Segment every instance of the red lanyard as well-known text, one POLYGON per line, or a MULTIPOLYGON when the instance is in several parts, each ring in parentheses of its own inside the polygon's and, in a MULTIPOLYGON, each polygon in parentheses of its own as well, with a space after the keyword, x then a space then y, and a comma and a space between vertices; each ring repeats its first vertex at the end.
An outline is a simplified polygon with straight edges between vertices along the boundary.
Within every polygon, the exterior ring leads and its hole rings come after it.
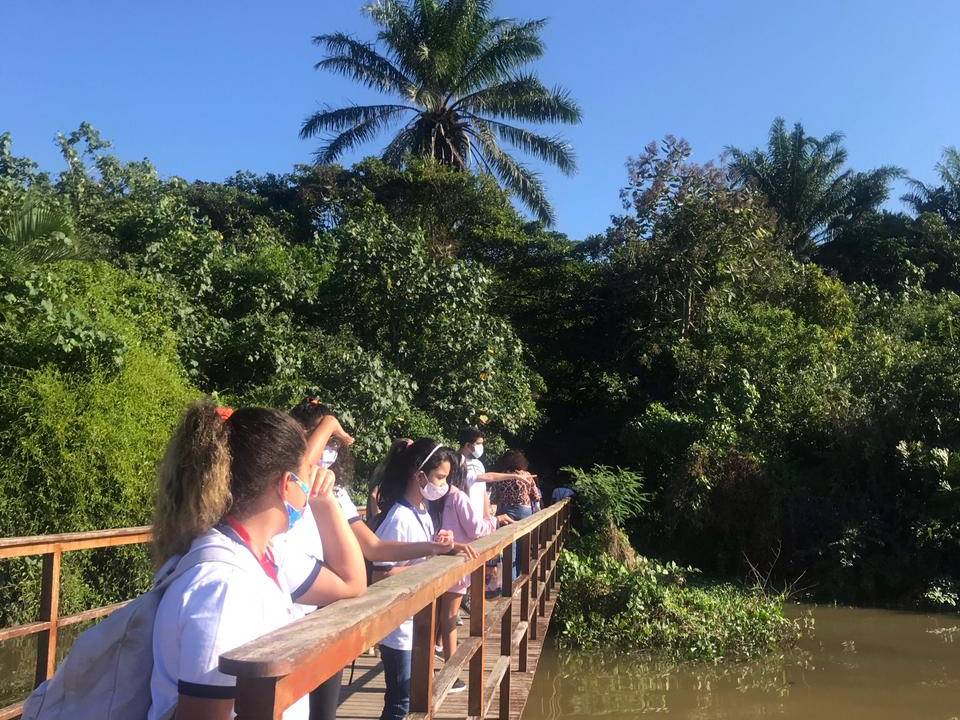
POLYGON ((264 555, 261 557, 253 550, 249 533, 240 522, 233 517, 228 515, 224 519, 237 536, 242 544, 253 554, 266 574, 273 580, 278 587, 282 590, 278 577, 277 566, 275 562, 270 547, 266 548, 264 555))

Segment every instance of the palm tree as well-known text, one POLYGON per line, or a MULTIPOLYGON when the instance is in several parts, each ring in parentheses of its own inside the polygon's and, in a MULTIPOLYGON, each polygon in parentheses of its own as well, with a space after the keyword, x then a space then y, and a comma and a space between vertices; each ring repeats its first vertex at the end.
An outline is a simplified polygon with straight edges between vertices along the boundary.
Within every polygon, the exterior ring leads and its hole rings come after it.
POLYGON ((903 196, 902 200, 908 204, 918 213, 935 213, 941 216, 947 225, 954 228, 960 227, 960 150, 952 146, 945 149, 941 159, 936 166, 941 182, 940 186, 929 186, 913 178, 909 181, 912 191, 903 196))
POLYGON ((65 259, 85 259, 89 255, 73 238, 73 227, 69 216, 58 210, 25 204, 0 227, 0 268, 9 271, 20 270, 65 259))
POLYGON ((778 215, 778 228, 787 245, 799 256, 808 256, 816 245, 832 237, 835 232, 846 225, 855 224, 877 209, 888 198, 890 182, 904 173, 900 168, 886 166, 866 172, 855 172, 846 168, 847 153, 842 144, 843 134, 836 131, 820 139, 807 135, 801 123, 795 124, 792 132, 788 133, 783 118, 778 117, 772 122, 766 151, 758 149, 746 152, 728 146, 727 151, 731 157, 728 169, 734 184, 751 188, 762 193, 778 215))
POLYGON ((567 91, 559 87, 547 89, 536 76, 521 69, 545 52, 539 34, 546 20, 519 21, 490 17, 491 2, 484 0, 381 0, 365 8, 380 28, 378 39, 384 51, 339 32, 316 36, 312 41, 328 53, 315 67, 340 73, 378 91, 397 96, 397 103, 333 108, 329 106, 305 119, 299 135, 304 139, 331 132, 315 155, 319 163, 333 162, 346 151, 371 139, 390 124, 403 123, 381 154, 386 163, 399 167, 408 154, 431 158, 460 169, 471 169, 492 174, 547 224, 553 222, 553 212, 538 174, 518 161, 500 146, 501 140, 571 175, 577 167, 571 146, 559 136, 540 135, 509 121, 579 123, 582 111, 567 91))

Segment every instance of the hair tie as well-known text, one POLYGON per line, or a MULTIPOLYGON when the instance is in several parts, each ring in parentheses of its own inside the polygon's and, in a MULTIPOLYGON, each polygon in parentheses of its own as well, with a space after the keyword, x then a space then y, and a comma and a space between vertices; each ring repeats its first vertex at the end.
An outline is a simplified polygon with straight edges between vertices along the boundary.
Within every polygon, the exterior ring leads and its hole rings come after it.
POLYGON ((234 408, 227 406, 216 406, 216 412, 220 418, 222 422, 226 422, 230 418, 234 412, 234 408))
POLYGON ((418 472, 422 470, 425 465, 429 460, 436 452, 438 450, 442 447, 440 444, 437 444, 430 452, 420 464, 417 469, 418 472))

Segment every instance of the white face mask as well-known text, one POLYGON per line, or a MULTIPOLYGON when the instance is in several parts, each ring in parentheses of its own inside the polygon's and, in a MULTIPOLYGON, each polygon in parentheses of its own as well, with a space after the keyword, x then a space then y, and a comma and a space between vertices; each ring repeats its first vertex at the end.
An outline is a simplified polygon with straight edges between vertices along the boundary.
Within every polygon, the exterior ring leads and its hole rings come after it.
POLYGON ((445 483, 438 485, 428 481, 425 485, 420 488, 421 493, 424 498, 429 501, 435 501, 440 499, 448 493, 449 489, 449 485, 445 483))
POLYGON ((321 468, 326 469, 330 468, 336 461, 338 457, 338 450, 336 446, 332 445, 327 445, 323 451, 321 459, 319 464, 321 468))
POLYGON ((482 457, 484 450, 483 444, 476 445, 475 443, 473 453, 473 458, 478 459, 482 457))

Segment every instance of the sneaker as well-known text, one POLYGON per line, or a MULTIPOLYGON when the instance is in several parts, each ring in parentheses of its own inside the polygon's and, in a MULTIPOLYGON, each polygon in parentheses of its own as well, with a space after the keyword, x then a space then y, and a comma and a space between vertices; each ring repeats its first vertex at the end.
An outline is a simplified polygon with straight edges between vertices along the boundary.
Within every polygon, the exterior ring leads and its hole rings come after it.
POLYGON ((441 645, 436 645, 434 649, 434 653, 437 658, 444 659, 443 653, 443 649, 441 645))
POLYGON ((460 627, 464 626, 464 622, 462 618, 458 616, 456 622, 456 627, 460 627))
POLYGON ((466 690, 467 686, 461 679, 457 679, 452 686, 449 692, 452 693, 458 693, 462 692, 466 690))

